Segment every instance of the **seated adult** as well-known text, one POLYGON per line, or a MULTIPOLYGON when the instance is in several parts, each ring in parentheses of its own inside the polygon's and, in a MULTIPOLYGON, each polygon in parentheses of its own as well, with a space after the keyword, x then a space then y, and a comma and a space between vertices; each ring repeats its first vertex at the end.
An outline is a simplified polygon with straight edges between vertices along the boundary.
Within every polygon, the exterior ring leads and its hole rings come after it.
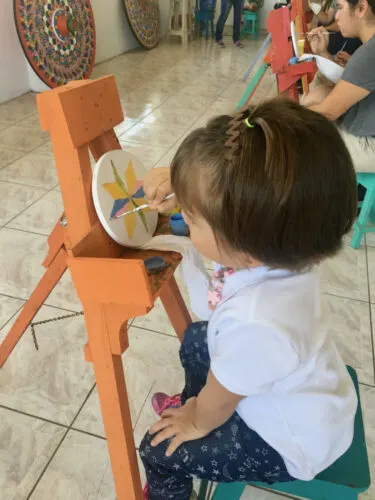
MULTIPOLYGON (((357 171, 364 172, 375 172, 375 0, 338 0, 336 19, 340 30, 345 37, 359 37, 363 43, 350 58, 342 77, 335 86, 323 85, 316 88, 304 98, 303 104, 337 122, 340 128, 344 140, 350 152, 357 171)), ((332 58, 327 49, 328 45, 328 36, 323 27, 313 31, 310 40, 313 51, 328 58, 332 58)))
POLYGON ((340 65, 345 66, 349 58, 362 43, 359 38, 345 38, 341 33, 335 20, 335 16, 337 8, 337 4, 335 0, 329 0, 323 1, 319 0, 310 1, 309 7, 314 13, 318 28, 320 26, 326 27, 330 34, 328 44, 328 51, 332 56, 336 56, 336 60, 340 65))

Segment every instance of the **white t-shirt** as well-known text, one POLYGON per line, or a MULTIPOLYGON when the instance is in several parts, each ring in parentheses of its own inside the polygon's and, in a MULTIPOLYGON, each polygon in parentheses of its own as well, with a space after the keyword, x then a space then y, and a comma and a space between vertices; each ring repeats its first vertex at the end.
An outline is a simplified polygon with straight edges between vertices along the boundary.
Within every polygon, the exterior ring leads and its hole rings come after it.
MULTIPOLYGON (((208 343, 212 371, 219 382, 232 393, 246 396, 238 405, 237 412, 250 428, 256 431, 266 442, 280 453, 292 477, 309 481, 329 466, 347 450, 352 442, 357 401, 355 389, 344 363, 328 334, 322 314, 318 270, 299 274, 262 267, 251 270, 238 271, 227 278, 223 290, 223 298, 209 318, 208 331, 208 343)), ((194 287, 190 290, 195 294, 203 291, 194 287)))

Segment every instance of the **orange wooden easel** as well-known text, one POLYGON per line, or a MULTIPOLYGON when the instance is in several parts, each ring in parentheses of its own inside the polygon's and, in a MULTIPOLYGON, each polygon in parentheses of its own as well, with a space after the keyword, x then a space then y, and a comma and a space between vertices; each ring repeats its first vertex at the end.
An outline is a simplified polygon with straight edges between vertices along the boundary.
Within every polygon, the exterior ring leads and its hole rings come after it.
POLYGON ((37 99, 42 129, 50 132, 65 212, 48 239, 49 251, 43 264, 47 270, 23 308, 15 323, 0 347, 0 367, 5 362, 35 315, 68 267, 83 307, 88 337, 88 342, 85 347, 85 358, 93 364, 118 500, 139 500, 143 499, 121 355, 128 346, 127 321, 133 317, 144 315, 153 308, 156 299, 160 297, 180 340, 191 319, 174 277, 174 272, 182 258, 178 253, 164 251, 163 256, 167 263, 166 268, 157 274, 148 276, 143 259, 162 252, 128 249, 120 246, 109 237, 100 224, 91 198, 91 185, 92 175, 88 149, 97 161, 105 152, 121 148, 112 128, 124 120, 114 77, 110 76, 93 81, 77 81, 39 95, 37 99))

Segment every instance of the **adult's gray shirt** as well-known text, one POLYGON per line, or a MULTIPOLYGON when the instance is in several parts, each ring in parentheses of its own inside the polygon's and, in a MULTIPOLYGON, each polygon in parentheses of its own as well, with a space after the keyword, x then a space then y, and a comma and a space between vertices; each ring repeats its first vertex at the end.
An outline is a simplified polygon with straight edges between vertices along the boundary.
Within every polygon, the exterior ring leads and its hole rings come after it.
POLYGON ((362 88, 369 91, 371 93, 360 101, 352 106, 343 116, 340 121, 341 127, 350 134, 361 137, 375 137, 375 34, 370 40, 357 49, 351 57, 343 73, 342 80, 362 88))

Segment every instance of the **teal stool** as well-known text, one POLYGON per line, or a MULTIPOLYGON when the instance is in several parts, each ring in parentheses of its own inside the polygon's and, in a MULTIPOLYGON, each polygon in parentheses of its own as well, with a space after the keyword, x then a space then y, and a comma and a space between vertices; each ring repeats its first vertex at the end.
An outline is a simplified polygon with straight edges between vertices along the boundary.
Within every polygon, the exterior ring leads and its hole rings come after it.
POLYGON ((205 37, 207 41, 209 37, 209 27, 210 29, 212 39, 215 35, 214 26, 216 0, 196 0, 195 11, 195 21, 197 26, 199 26, 199 36, 202 37, 203 33, 203 28, 205 25, 205 37))
MULTIPOLYGON (((313 500, 358 500, 358 494, 367 490, 370 485, 370 475, 359 394, 358 380, 355 372, 352 368, 347 367, 355 385, 359 402, 355 420, 354 438, 352 444, 346 453, 332 465, 313 480, 308 482, 298 480, 287 483, 276 483, 272 485, 257 482, 251 484, 274 491, 281 492, 313 500)), ((211 500, 239 500, 246 486, 246 483, 220 483, 216 489, 211 500)), ((205 491, 203 485, 200 493, 205 491)), ((202 496, 198 497, 203 500, 202 496)))
POLYGON ((201 10, 195 12, 195 21, 199 23, 199 36, 202 37, 203 33, 203 28, 205 24, 205 37, 207 41, 209 37, 209 28, 210 26, 211 36, 213 39, 215 35, 214 26, 214 20, 215 12, 213 11, 205 11, 201 10))
POLYGON ((249 37, 254 40, 259 40, 259 11, 252 11, 244 10, 243 13, 244 26, 241 32, 241 38, 247 38, 249 37))
POLYGON ((357 183, 363 185, 366 189, 366 194, 363 202, 359 202, 360 211, 359 215, 354 225, 354 232, 351 242, 352 248, 359 248, 363 237, 364 233, 369 232, 375 232, 375 173, 357 173, 357 183))

